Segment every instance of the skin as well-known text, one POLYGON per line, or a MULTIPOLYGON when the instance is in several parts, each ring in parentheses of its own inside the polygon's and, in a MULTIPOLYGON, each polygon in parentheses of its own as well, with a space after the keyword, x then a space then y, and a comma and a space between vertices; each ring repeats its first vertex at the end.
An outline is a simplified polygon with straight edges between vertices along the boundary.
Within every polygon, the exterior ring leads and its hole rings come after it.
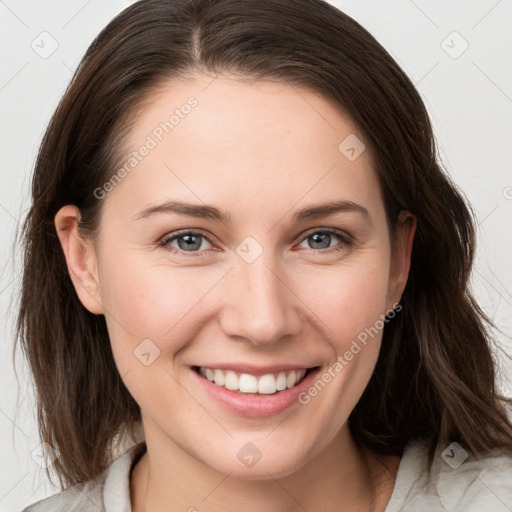
POLYGON ((105 315, 117 367, 129 391, 141 407, 147 452, 132 470, 130 489, 133 510, 253 511, 338 510, 357 511, 384 510, 391 496, 400 458, 378 456, 357 448, 346 421, 368 383, 380 352, 381 334, 375 336, 308 405, 295 404, 288 412, 262 418, 245 418, 221 407, 204 392, 190 366, 222 361, 256 364, 305 364, 327 370, 361 333, 399 302, 407 280, 415 223, 414 216, 402 211, 393 246, 382 197, 369 148, 351 162, 337 148, 350 133, 364 139, 349 120, 334 104, 308 89, 268 80, 246 83, 224 74, 170 82, 152 94, 125 145, 126 155, 140 147, 157 126, 192 95, 199 103, 105 198, 97 239, 82 238, 77 230, 78 209, 70 204, 60 210, 54 220, 77 294, 88 311, 105 315), (212 205, 231 215, 228 223, 165 212, 135 220, 140 211, 170 199, 212 205), (368 216, 353 211, 292 223, 293 214, 306 206, 340 200, 352 201, 368 210, 368 216), (190 253, 176 239, 165 247, 157 245, 163 236, 186 228, 206 235, 190 253), (150 366, 145 366, 133 354, 143 339, 150 339, 161 352, 150 366), (235 249, 250 235, 264 252, 250 264, 235 249), (235 455, 249 441, 263 454, 255 465, 247 468, 235 455), (354 243, 346 243, 336 235, 319 245, 310 236, 328 228, 349 234, 354 243))

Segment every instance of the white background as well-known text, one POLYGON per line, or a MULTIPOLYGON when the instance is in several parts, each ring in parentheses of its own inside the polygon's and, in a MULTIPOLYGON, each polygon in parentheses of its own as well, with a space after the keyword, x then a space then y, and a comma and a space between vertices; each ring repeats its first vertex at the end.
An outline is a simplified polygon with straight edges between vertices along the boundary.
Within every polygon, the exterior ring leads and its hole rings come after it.
MULTIPOLYGON (((474 291, 483 308, 501 330, 497 337, 502 346, 511 354, 512 269, 510 264, 512 224, 512 30, 512 0, 411 1, 348 0, 332 2, 367 28, 398 62, 416 85, 430 112, 444 164, 473 205, 478 215, 478 255, 473 280, 474 291), (465 40, 469 46, 465 52, 453 59, 464 48, 465 40)), ((13 256, 13 235, 28 206, 30 176, 38 145, 51 115, 81 57, 94 37, 114 15, 132 2, 128 1, 74 0, 49 1, 0 0, 0 46, 3 50, 0 71, 0 104, 2 125, 0 179, 0 314, 2 318, 2 343, 0 347, 0 434, 0 511, 20 511, 24 506, 57 491, 46 483, 44 472, 30 455, 39 445, 27 367, 18 363, 18 385, 12 361, 14 306, 8 311, 12 296, 19 288, 19 259, 13 256), (31 44, 50 49, 53 39, 59 46, 46 60, 33 50, 31 44)), ((502 365, 504 377, 512 378, 512 364, 506 361, 502 365)), ((512 395, 510 382, 503 387, 512 395)))

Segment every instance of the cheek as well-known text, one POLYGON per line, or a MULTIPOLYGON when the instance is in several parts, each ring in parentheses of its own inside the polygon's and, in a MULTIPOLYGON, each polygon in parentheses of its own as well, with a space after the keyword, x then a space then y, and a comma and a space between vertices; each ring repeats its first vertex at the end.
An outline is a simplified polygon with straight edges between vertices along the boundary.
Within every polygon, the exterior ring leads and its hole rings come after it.
POLYGON ((103 302, 108 312, 135 334, 145 336, 149 334, 160 336, 171 328, 178 320, 186 314, 207 290, 215 276, 210 272, 202 271, 198 268, 178 268, 164 263, 154 264, 150 256, 128 254, 121 258, 104 260, 102 267, 101 284, 103 302))
MULTIPOLYGON (((152 264, 150 255, 132 254, 126 252, 120 257, 114 258, 107 256, 101 261, 100 274, 102 298, 108 320, 112 328, 111 336, 113 340, 130 338, 137 343, 146 338, 153 339, 164 351, 172 351, 171 343, 190 338, 192 318, 198 326, 208 315, 207 306, 210 302, 207 296, 211 291, 217 297, 215 311, 223 306, 213 288, 219 286, 222 290, 222 295, 230 293, 221 282, 227 270, 219 265, 180 267, 161 261, 152 264)), ((342 351, 348 337, 355 336, 374 324, 385 309, 387 293, 388 276, 385 255, 381 258, 362 258, 355 264, 343 264, 332 266, 310 264, 292 269, 283 277, 298 299, 291 307, 302 309, 312 322, 319 325, 329 339, 331 335, 342 351)))
MULTIPOLYGON (((328 343, 330 350, 330 371, 326 372, 323 380, 332 391, 332 400, 340 400, 339 393, 343 394, 344 407, 335 409, 342 415, 349 413, 352 407, 356 404, 372 373, 379 354, 386 306, 388 282, 387 261, 384 255, 382 258, 366 258, 363 264, 328 270, 317 269, 317 279, 312 273, 297 292, 317 318, 315 322, 322 330, 321 334, 328 343)), ((321 382, 316 390, 323 388, 321 382)))
POLYGON ((388 272, 386 264, 387 260, 384 256, 382 259, 374 258, 358 265, 348 265, 330 269, 320 268, 301 274, 305 277, 295 283, 294 289, 296 293, 319 319, 325 333, 339 353, 343 353, 346 349, 346 344, 370 327, 374 325, 381 315, 385 312, 388 287, 388 272))
POLYGON ((315 322, 322 327, 322 333, 330 347, 330 362, 300 398, 301 403, 309 410, 311 415, 315 417, 324 439, 330 439, 347 419, 363 393, 374 370, 379 354, 384 323, 382 319, 386 309, 387 288, 388 284, 387 261, 385 257, 381 259, 366 260, 364 265, 341 268, 323 274, 322 279, 310 279, 300 293, 319 320, 315 322))
POLYGON ((100 275, 102 299, 106 311, 105 314, 114 351, 119 358, 133 356, 132 351, 145 339, 150 339, 163 351, 172 353, 178 351, 194 334, 194 325, 198 326, 197 312, 201 310, 201 302, 225 272, 220 269, 193 267, 183 268, 173 267, 165 263, 152 264, 151 255, 131 254, 127 251, 122 257, 114 258, 107 256, 101 261, 100 275))
POLYGON ((121 258, 107 259, 102 262, 102 297, 106 311, 105 316, 115 362, 119 372, 131 394, 143 409, 158 410, 162 403, 166 403, 166 414, 182 413, 187 403, 186 396, 179 396, 180 389, 174 382, 174 369, 172 361, 200 332, 202 315, 197 314, 205 310, 201 301, 224 273, 217 270, 202 271, 198 268, 172 268, 166 264, 151 265, 151 257, 139 255, 132 257, 128 254, 121 258))

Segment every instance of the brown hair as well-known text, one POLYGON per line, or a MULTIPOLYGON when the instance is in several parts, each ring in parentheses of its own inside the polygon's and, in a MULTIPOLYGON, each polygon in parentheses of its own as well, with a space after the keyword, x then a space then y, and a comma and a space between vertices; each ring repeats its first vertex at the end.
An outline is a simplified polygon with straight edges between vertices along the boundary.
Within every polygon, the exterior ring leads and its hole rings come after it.
POLYGON ((399 455, 408 441, 426 436, 432 439, 430 462, 436 446, 454 439, 476 455, 497 448, 512 449, 512 425, 496 387, 490 322, 469 293, 468 282, 473 259, 475 239, 473 215, 463 197, 441 167, 428 114, 416 88, 385 49, 361 25, 331 5, 318 0, 143 0, 128 7, 111 21, 89 47, 50 122, 39 151, 32 182, 32 205, 23 225, 24 270, 17 324, 17 339, 29 361, 37 392, 39 429, 42 440, 53 446, 58 455, 54 465, 62 485, 89 480, 99 474, 111 461, 114 438, 126 432, 140 419, 140 409, 125 387, 115 366, 104 316, 91 314, 81 303, 72 285, 54 225, 54 216, 63 205, 74 204, 80 209, 82 231, 93 236, 98 227, 102 202, 92 193, 114 173, 122 139, 133 124, 133 113, 156 86, 174 78, 191 76, 198 71, 236 73, 242 79, 270 78, 310 88, 337 104, 358 127, 372 153, 382 188, 390 227, 395 225, 399 212, 406 209, 418 218, 409 279, 401 301, 403 310, 384 328, 381 352, 373 376, 348 421, 356 441, 378 453, 399 455))

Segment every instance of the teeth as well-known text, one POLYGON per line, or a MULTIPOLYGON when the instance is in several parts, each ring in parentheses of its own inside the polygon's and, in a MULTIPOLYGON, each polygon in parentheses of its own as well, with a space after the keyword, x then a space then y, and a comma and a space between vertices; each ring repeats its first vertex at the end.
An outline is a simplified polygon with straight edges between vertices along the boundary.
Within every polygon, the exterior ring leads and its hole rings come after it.
POLYGON ((288 374, 286 383, 287 387, 288 388, 292 388, 296 381, 296 374, 295 370, 293 370, 288 374))
POLYGON ((220 385, 218 386, 223 386, 225 382, 224 375, 222 371, 217 369, 218 370, 214 370, 214 380, 215 384, 220 385))
POLYGON ((256 393, 258 390, 258 380, 255 376, 243 373, 240 377, 239 382, 239 391, 246 393, 256 393))
POLYGON ((257 389, 258 393, 263 394, 272 394, 277 391, 276 378, 271 374, 267 374, 260 377, 258 381, 257 389))
POLYGON ((232 390, 238 390, 239 388, 239 379, 234 371, 227 371, 225 377, 225 381, 224 385, 227 389, 232 390))
POLYGON ((296 385, 302 380, 306 372, 306 369, 296 370, 292 370, 288 372, 281 372, 277 374, 266 374, 260 377, 245 373, 239 374, 231 370, 224 371, 224 370, 199 367, 199 373, 205 378, 219 386, 223 386, 230 390, 245 393, 273 394, 296 385))
POLYGON ((287 381, 285 372, 280 372, 276 380, 276 386, 277 390, 285 390, 286 388, 287 381))

